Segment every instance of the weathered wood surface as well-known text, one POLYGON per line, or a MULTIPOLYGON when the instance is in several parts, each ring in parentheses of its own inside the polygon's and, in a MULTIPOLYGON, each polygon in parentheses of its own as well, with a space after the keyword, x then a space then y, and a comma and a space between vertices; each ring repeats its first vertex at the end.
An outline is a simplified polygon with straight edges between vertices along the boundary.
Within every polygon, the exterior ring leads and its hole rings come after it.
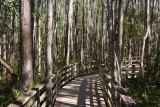
POLYGON ((106 105, 110 107, 137 107, 137 106, 133 99, 125 93, 125 91, 114 81, 110 78, 108 74, 104 74, 106 70, 100 69, 101 85, 98 75, 93 75, 89 76, 79 77, 80 76, 92 74, 97 72, 97 67, 88 65, 89 66, 82 66, 78 64, 74 64, 69 66, 66 66, 57 71, 52 75, 48 77, 43 81, 25 94, 23 95, 19 98, 13 103, 8 106, 9 107, 21 107, 25 106, 26 107, 43 107, 47 106, 52 107, 55 105, 55 107, 106 107, 105 103, 106 105), (61 91, 60 90, 62 86, 64 86, 61 91), (57 95, 58 93, 58 97, 57 100, 56 100, 57 95), (48 91, 46 90, 51 89, 48 91), (47 92, 52 91, 49 93, 47 92), (101 89, 102 86, 102 91, 101 89), (104 100, 103 98, 104 95, 104 100))
POLYGON ((100 71, 100 75, 101 85, 103 92, 105 101, 107 106, 110 107, 138 107, 138 106, 134 100, 129 96, 127 94, 123 89, 123 88, 119 86, 119 84, 114 80, 110 78, 112 77, 108 74, 107 73, 104 67, 106 66, 102 65, 100 71))
POLYGON ((123 77, 126 76, 124 77, 131 78, 136 78, 140 72, 141 68, 140 67, 140 62, 139 57, 134 57, 136 58, 132 58, 131 62, 133 63, 130 63, 130 61, 126 59, 121 60, 121 73, 123 77))
POLYGON ((88 75, 94 73, 96 73, 97 69, 96 71, 95 68, 97 66, 90 67, 89 65, 87 66, 81 66, 81 64, 80 63, 77 63, 66 66, 57 71, 54 72, 53 75, 52 75, 48 77, 43 81, 39 84, 38 84, 31 90, 25 94, 23 95, 14 102, 7 107, 19 107, 23 106, 30 107, 38 107, 53 106, 58 92, 62 86, 63 86, 69 82, 73 79, 80 76, 84 75, 88 75), (48 91, 46 90, 50 89, 52 90, 48 90, 52 92, 48 93, 47 93, 48 91), (28 95, 27 93, 33 93, 28 95), (94 71, 92 70, 93 68, 94 70, 94 71))
POLYGON ((106 107, 103 96, 100 84, 99 77, 98 75, 89 75, 91 76, 86 76, 77 78, 73 80, 63 87, 59 92, 56 100, 55 105, 54 107, 106 107))

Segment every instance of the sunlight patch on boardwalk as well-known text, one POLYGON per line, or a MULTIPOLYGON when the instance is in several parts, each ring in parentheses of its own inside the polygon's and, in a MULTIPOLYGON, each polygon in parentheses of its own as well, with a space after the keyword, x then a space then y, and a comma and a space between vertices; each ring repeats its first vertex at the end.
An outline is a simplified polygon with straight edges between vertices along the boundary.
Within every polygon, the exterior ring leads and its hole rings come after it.
POLYGON ((66 85, 59 91, 58 96, 56 100, 55 107, 106 107, 105 104, 103 97, 102 90, 101 91, 99 76, 97 75, 89 75, 91 76, 86 76, 77 78, 73 80, 69 83, 66 85))

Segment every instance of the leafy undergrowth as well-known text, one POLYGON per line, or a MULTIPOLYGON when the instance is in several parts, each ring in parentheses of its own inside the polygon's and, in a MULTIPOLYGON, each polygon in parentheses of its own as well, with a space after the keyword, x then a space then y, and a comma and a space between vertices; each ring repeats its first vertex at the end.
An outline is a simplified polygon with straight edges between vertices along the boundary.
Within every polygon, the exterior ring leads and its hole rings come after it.
POLYGON ((4 90, 0 89, 0 107, 6 107, 7 106, 12 102, 17 99, 20 95, 20 91, 14 87, 10 88, 12 87, 9 87, 4 90))
POLYGON ((126 91, 128 92, 130 96, 134 99, 139 106, 140 107, 160 107, 160 78, 159 78, 154 81, 149 81, 149 79, 148 78, 142 79, 142 77, 138 77, 138 78, 131 79, 127 79, 125 82, 126 85, 125 86, 126 91))

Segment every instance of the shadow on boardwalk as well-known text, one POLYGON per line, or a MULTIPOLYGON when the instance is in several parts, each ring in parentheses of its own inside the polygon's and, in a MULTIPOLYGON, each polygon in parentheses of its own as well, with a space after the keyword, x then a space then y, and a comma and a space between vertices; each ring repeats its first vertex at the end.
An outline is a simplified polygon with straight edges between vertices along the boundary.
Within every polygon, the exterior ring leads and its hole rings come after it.
POLYGON ((86 76, 77 78, 74 80, 73 80, 68 84, 62 88, 58 94, 58 96, 56 100, 55 107, 106 107, 104 101, 102 91, 100 85, 99 76, 97 75, 89 75, 91 76, 86 76))

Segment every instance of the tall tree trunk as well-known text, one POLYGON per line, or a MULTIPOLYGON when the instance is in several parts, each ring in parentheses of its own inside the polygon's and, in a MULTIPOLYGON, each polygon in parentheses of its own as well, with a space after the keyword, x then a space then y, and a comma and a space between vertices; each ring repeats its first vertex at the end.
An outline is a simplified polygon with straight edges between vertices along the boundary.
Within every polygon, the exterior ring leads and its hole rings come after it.
POLYGON ((129 44, 128 51, 128 55, 129 65, 133 64, 132 63, 132 41, 131 37, 129 37, 128 46, 129 44))
POLYGON ((66 61, 66 65, 69 65, 70 55, 70 40, 73 33, 72 34, 73 24, 73 16, 74 2, 76 0, 70 0, 69 5, 69 6, 68 21, 67 19, 68 23, 68 29, 67 42, 67 50, 66 61))
POLYGON ((21 42, 20 40, 21 44, 20 48, 21 54, 21 67, 20 71, 21 73, 20 77, 21 81, 20 84, 21 82, 21 91, 24 92, 25 92, 32 88, 33 84, 33 55, 32 48, 33 50, 32 39, 33 34, 32 36, 31 21, 31 11, 30 0, 21 0, 20 3, 20 19, 21 33, 20 31, 21 35, 21 42))
POLYGON ((53 0, 48 0, 47 7, 48 11, 47 18, 48 19, 47 24, 47 76, 51 75, 53 70, 52 66, 53 66, 52 51, 52 45, 53 31, 53 14, 52 16, 53 8, 53 0))
POLYGON ((107 26, 108 30, 109 44, 108 43, 109 47, 109 55, 110 69, 111 74, 113 79, 117 78, 115 77, 114 66, 114 42, 113 27, 113 2, 115 1, 109 0, 108 1, 107 3, 108 7, 108 25, 107 23, 108 28, 107 26))
POLYGON ((74 18, 75 22, 74 20, 75 27, 74 30, 74 57, 73 57, 75 62, 76 62, 77 54, 77 44, 78 30, 78 22, 77 24, 78 18, 78 0, 76 0, 75 9, 75 14, 74 18))
POLYGON ((68 58, 69 56, 68 55, 70 51, 68 50, 70 42, 69 43, 68 37, 69 39, 68 32, 68 23, 69 25, 68 19, 68 15, 69 11, 68 13, 69 9, 68 6, 69 8, 69 0, 65 0, 65 23, 66 21, 65 26, 64 34, 65 44, 64 42, 65 46, 65 62, 67 66, 69 63, 69 59, 68 58))
POLYGON ((103 63, 104 59, 104 10, 105 6, 104 8, 103 4, 102 2, 102 19, 101 17, 102 23, 102 31, 101 35, 102 33, 101 40, 101 63, 103 63))
POLYGON ((119 81, 118 79, 119 84, 121 84, 121 65, 120 61, 122 58, 122 45, 123 39, 122 41, 123 37, 123 0, 119 0, 119 16, 118 14, 119 18, 119 22, 118 26, 119 24, 118 32, 119 42, 118 53, 118 57, 117 55, 118 59, 118 64, 120 65, 118 65, 120 69, 119 70, 119 74, 118 72, 119 76, 118 74, 119 79, 118 77, 119 81))
POLYGON ((119 29, 118 33, 119 39, 119 46, 118 59, 120 60, 122 57, 121 58, 122 54, 121 56, 122 52, 122 46, 123 32, 123 0, 119 0, 119 29))
POLYGON ((85 13, 84 8, 84 0, 83 1, 83 7, 82 20, 82 30, 81 43, 81 63, 83 63, 84 57, 84 40, 85 28, 84 23, 85 25, 84 20, 84 11, 85 13))
POLYGON ((144 68, 144 54, 146 43, 146 39, 151 36, 151 32, 150 23, 150 0, 145 0, 146 2, 146 32, 144 37, 143 40, 142 50, 141 55, 141 63, 142 75, 144 74, 144 70, 143 72, 144 68))
MULTIPOLYGON (((12 12, 12 20, 11 24, 12 28, 11 35, 12 36, 11 43, 11 51, 10 60, 10 64, 13 64, 14 63, 15 55, 15 22, 16 20, 15 19, 16 15, 15 17, 16 13, 14 12, 12 12)), ((13 4, 15 7, 15 2, 13 4)))

